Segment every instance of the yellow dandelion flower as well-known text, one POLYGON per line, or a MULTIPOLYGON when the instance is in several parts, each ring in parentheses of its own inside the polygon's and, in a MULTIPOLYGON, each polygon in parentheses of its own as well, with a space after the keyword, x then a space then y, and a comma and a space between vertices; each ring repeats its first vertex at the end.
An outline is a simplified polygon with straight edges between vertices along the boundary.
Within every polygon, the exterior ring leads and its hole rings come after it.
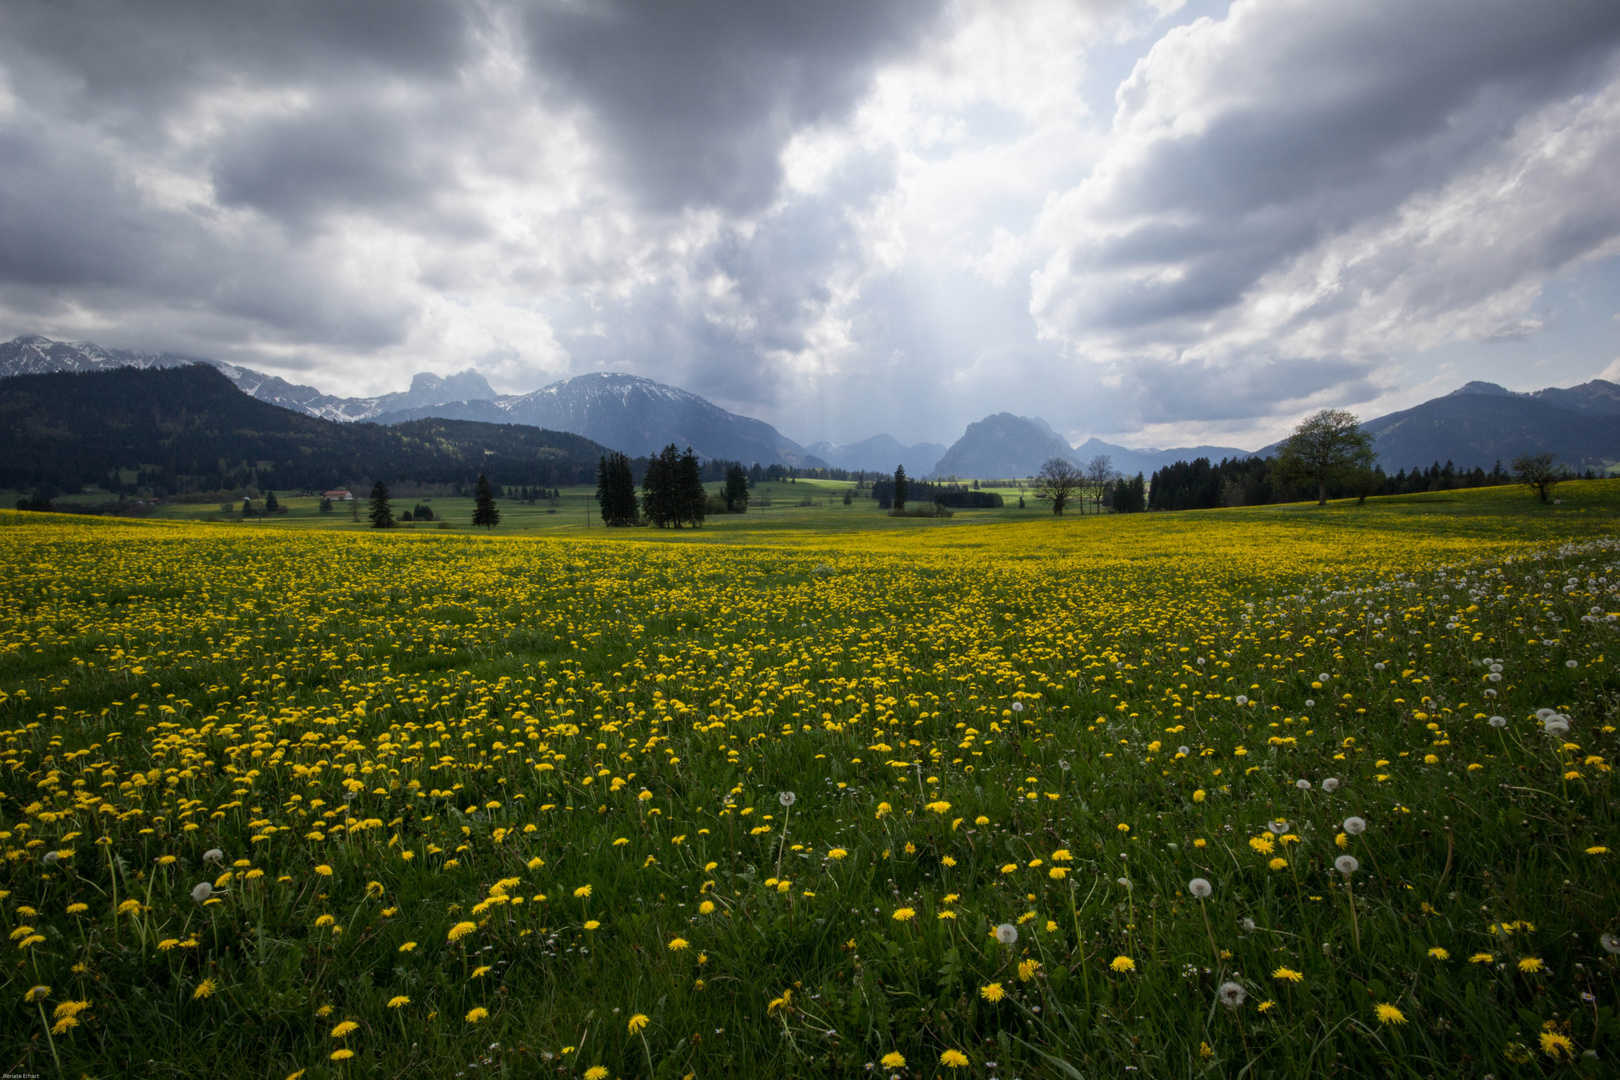
POLYGON ((477 925, 469 921, 462 921, 454 925, 448 932, 448 941, 455 942, 477 930, 477 925))
POLYGON ((334 1051, 329 1055, 329 1059, 333 1061, 343 1061, 354 1057, 354 1051, 346 1048, 341 1048, 334 1051))
POLYGON ((1136 965, 1132 958, 1124 955, 1119 955, 1114 958, 1110 964, 1111 969, 1118 973, 1125 973, 1133 971, 1136 965))
POLYGON ((940 1060, 941 1064, 949 1068, 954 1069, 965 1067, 969 1064, 969 1058, 959 1050, 949 1049, 942 1053, 940 1060))
POLYGON ((351 1020, 346 1020, 336 1025, 331 1031, 330 1036, 335 1039, 343 1038, 359 1028, 359 1024, 351 1020))
POLYGON ((915 909, 908 907, 901 907, 894 912, 892 916, 893 920, 900 922, 905 922, 914 919, 916 915, 915 909))
POLYGON ((1544 1031, 1539 1034, 1538 1038, 1542 1052, 1547 1056, 1556 1059, 1562 1057, 1571 1059, 1574 1055, 1574 1044, 1569 1038, 1559 1033, 1551 1031, 1544 1031))
POLYGON ((387 1007, 393 1009, 401 1008, 411 1003, 411 999, 405 995, 396 995, 387 1002, 387 1007))
POLYGON ((1388 1025, 1399 1025, 1408 1023, 1402 1011, 1392 1004, 1384 1003, 1377 1003, 1375 1010, 1377 1019, 1382 1023, 1388 1025))
POLYGON ((629 1019, 627 1025, 627 1030, 629 1034, 637 1034, 647 1027, 650 1018, 645 1014, 635 1013, 629 1019))
POLYGON ((1541 959, 1533 957, 1527 957, 1520 960, 1517 965, 1519 970, 1524 973, 1531 974, 1541 972, 1544 967, 1544 963, 1541 959))
POLYGON ((211 977, 203 980, 198 984, 193 993, 193 1000, 199 1000, 211 997, 217 987, 217 982, 211 977))
POLYGON ((881 1057, 881 1063, 884 1067, 894 1069, 903 1068, 906 1064, 907 1059, 899 1051, 892 1051, 881 1057))
POLYGON ((1272 973, 1272 977, 1279 980, 1284 980, 1296 983, 1302 982, 1304 977, 1302 973, 1284 966, 1280 966, 1272 973))
POLYGON ((979 988, 979 994, 984 1000, 994 1003, 1001 1001, 1005 996, 1005 991, 1000 983, 991 983, 979 988))
POLYGON ((417 943, 414 941, 409 941, 399 946, 398 951, 402 953, 406 953, 412 951, 417 947, 417 943))
POLYGON ((1442 947, 1435 946, 1428 950, 1428 956, 1433 959, 1441 961, 1449 960, 1450 954, 1448 950, 1442 947))
POLYGON ((680 937, 676 937, 669 942, 668 947, 669 951, 681 951, 689 948, 689 942, 685 939, 680 937))

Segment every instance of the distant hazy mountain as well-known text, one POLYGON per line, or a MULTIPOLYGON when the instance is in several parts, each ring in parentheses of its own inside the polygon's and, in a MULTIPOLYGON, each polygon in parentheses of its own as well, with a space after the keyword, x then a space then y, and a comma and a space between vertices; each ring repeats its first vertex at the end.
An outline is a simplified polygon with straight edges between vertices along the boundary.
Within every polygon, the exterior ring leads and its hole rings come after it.
POLYGON ((1003 412, 968 425, 965 434, 951 446, 934 466, 933 475, 941 477, 954 476, 961 478, 1020 478, 1034 475, 1047 460, 1058 457, 1075 460, 1074 450, 1043 421, 1003 412))
POLYGON ((527 424, 552 430, 573 432, 633 456, 651 455, 671 442, 682 448, 690 445, 700 456, 752 463, 815 467, 827 463, 762 421, 733 414, 690 392, 625 373, 590 373, 555 383, 528 394, 499 396, 489 400, 434 405, 379 414, 377 420, 386 424, 429 416, 527 424))
POLYGON ((201 362, 220 370, 239 390, 256 399, 300 413, 338 421, 368 420, 383 412, 420 407, 445 402, 496 397, 486 381, 472 369, 444 378, 424 372, 415 376, 409 391, 370 398, 342 398, 325 394, 312 387, 289 383, 281 378, 220 361, 172 354, 103 348, 92 343, 55 341, 39 335, 23 335, 0 345, 0 378, 24 374, 103 371, 124 367, 147 369, 177 367, 201 362))
POLYGON ((550 486, 591 482, 602 447, 576 435, 512 424, 495 425, 432 419, 396 426, 335 422, 275 406, 244 395, 213 365, 161 365, 142 370, 121 366, 99 371, 28 374, 0 380, 0 487, 26 489, 38 486, 74 491, 89 483, 115 488, 140 473, 143 485, 174 492, 254 485, 280 489, 327 488, 364 479, 471 484, 481 472, 499 484, 550 486))
POLYGON ((1114 470, 1122 475, 1133 476, 1139 472, 1149 478, 1155 470, 1178 461, 1192 461, 1202 457, 1216 463, 1228 458, 1248 458, 1253 452, 1232 447, 1208 445, 1165 449, 1152 448, 1134 449, 1107 443, 1092 437, 1074 449, 1074 457, 1080 462, 1088 462, 1100 454, 1109 456, 1114 470))
POLYGON ((1568 389, 1553 387, 1526 393, 1519 393, 1507 390, 1499 385, 1480 381, 1472 381, 1447 396, 1482 395, 1537 400, 1563 409, 1588 415, 1620 415, 1620 385, 1601 379, 1596 379, 1568 389))
POLYGON ((941 444, 924 442, 906 446, 888 434, 881 434, 853 443, 840 445, 827 442, 812 443, 807 449, 833 466, 841 469, 892 472, 897 465, 903 465, 909 475, 919 477, 928 476, 946 452, 946 447, 941 444))

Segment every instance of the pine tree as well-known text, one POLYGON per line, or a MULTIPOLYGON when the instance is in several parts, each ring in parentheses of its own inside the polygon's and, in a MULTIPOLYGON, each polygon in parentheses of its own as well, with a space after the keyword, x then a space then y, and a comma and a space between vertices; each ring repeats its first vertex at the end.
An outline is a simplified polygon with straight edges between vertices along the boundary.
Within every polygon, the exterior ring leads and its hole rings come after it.
POLYGON ((266 495, 265 506, 266 513, 275 513, 280 510, 280 506, 275 494, 273 491, 268 491, 266 495))
POLYGON ((894 477, 893 507, 897 511, 903 511, 909 494, 909 482, 903 465, 898 465, 894 477))
POLYGON ((625 454, 615 452, 599 459, 597 474, 597 499, 603 524, 614 527, 635 526, 637 518, 637 503, 631 461, 625 454))
POLYGON ((740 463, 734 463, 727 469, 723 496, 728 512, 737 512, 739 502, 745 510, 748 497, 748 475, 740 463))
POLYGON ((679 495, 679 457, 674 444, 669 444, 664 450, 650 460, 642 484, 642 501, 644 513, 653 524, 661 528, 673 524, 677 526, 680 520, 679 495))
POLYGON ((395 524, 389 500, 389 491, 384 481, 378 480, 372 489, 369 515, 371 527, 379 529, 393 528, 395 524))
POLYGON ((677 485, 679 505, 679 519, 690 522, 694 527, 702 526, 707 514, 707 492, 702 481, 700 463, 693 449, 689 446, 679 460, 676 467, 677 485))
POLYGON ((484 526, 489 531, 500 522, 500 513, 496 506, 492 488, 486 476, 481 473, 476 484, 475 505, 472 520, 474 526, 484 526))

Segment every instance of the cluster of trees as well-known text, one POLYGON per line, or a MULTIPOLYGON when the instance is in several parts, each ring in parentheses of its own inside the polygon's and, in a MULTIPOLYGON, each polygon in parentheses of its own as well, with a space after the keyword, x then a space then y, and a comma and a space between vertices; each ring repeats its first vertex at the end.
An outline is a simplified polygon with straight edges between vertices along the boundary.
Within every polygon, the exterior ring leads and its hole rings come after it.
MULTIPOLYGON (((500 521, 501 516, 495 500, 495 490, 485 474, 480 474, 476 486, 472 524, 492 530, 500 521)), ((368 519, 372 528, 381 529, 394 528, 397 523, 393 515, 389 488, 383 480, 377 480, 373 487, 369 499, 368 519)), ((427 521, 436 520, 432 509, 419 503, 413 510, 402 513, 402 521, 422 520, 427 521)), ((327 501, 323 499, 323 509, 327 509, 327 501)))
POLYGON ((955 509, 1001 508, 1004 504, 1003 497, 998 493, 978 490, 976 482, 972 485, 914 480, 907 478, 901 465, 893 476, 882 476, 870 483, 870 496, 877 500, 879 508, 904 510, 906 502, 929 503, 955 509))
POLYGON ((1035 478, 1033 489, 1037 497, 1049 502, 1054 513, 1060 515, 1072 504, 1091 502, 1094 512, 1100 513, 1105 505, 1117 512, 1136 512, 1146 508, 1145 481, 1139 472, 1135 478, 1127 478, 1114 471, 1110 455, 1097 455, 1082 467, 1057 456, 1045 462, 1035 478))
MULTIPOLYGON (((615 527, 633 526, 643 521, 661 527, 701 526, 708 514, 708 496, 703 484, 704 470, 691 446, 682 454, 670 443, 660 454, 647 461, 641 481, 641 495, 638 506, 633 464, 626 455, 616 452, 600 457, 597 470, 597 499, 603 523, 615 527)), ((735 462, 725 472, 728 495, 738 484, 737 477, 741 475, 741 500, 746 503, 746 476, 735 462)))

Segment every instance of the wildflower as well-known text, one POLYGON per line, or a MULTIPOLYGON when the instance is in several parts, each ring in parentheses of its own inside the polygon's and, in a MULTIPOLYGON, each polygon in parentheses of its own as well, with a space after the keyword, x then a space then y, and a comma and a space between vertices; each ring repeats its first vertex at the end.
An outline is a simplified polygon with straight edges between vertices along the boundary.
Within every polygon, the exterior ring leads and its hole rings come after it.
POLYGON ((685 939, 680 937, 676 937, 669 942, 668 947, 669 951, 681 951, 689 948, 689 942, 685 939))
POLYGON ((1201 899, 1207 898, 1212 895, 1212 886, 1208 880, 1201 878, 1194 878, 1189 883, 1188 890, 1195 897, 1201 899))
MULTIPOLYGON (((205 852, 202 860, 206 863, 223 863, 224 854, 221 849, 215 848, 205 852)), ((173 857, 169 857, 172 862, 173 857)))
POLYGON ((90 1002, 85 1000, 65 1001, 56 1006, 52 1015, 54 1019, 61 1019, 67 1017, 75 1017, 80 1013, 90 1008, 90 1002))
POLYGON ((488 1010, 482 1007, 475 1007, 468 1011, 465 1017, 466 1022, 470 1024, 476 1024, 487 1018, 489 1014, 488 1010))
POLYGON ((1019 936, 1016 927, 1009 923, 1004 923, 997 926, 994 931, 994 935, 1000 944, 1010 946, 1016 943, 1019 936))
POLYGON ((980 815, 975 818, 975 825, 982 827, 989 824, 989 818, 984 815, 980 815))
POLYGON ((411 999, 405 995, 396 995, 387 1002, 387 1007, 393 1009, 401 1008, 411 1003, 411 999))
POLYGON ((359 1028, 359 1024, 351 1020, 346 1020, 336 1025, 330 1033, 330 1037, 336 1039, 341 1039, 359 1028))
POLYGON ((48 998, 51 991, 51 987, 47 985, 35 985, 26 992, 23 999, 26 1002, 37 1002, 48 998))
POLYGON ((957 865, 957 860, 953 857, 949 855, 946 855, 941 858, 941 863, 948 868, 953 867, 957 865))
POLYGON ((454 925, 448 932, 448 941, 455 942, 477 930, 477 925, 469 921, 462 921, 454 925))
POLYGON ((398 951, 402 953, 406 953, 413 950, 417 947, 417 943, 414 941, 409 941, 399 946, 398 951))
POLYGON ((1020 981, 1029 982, 1040 967, 1040 961, 1032 959, 1027 959, 1019 962, 1017 970, 1020 981))
POLYGON ((1486 952, 1478 952, 1469 957, 1469 962, 1479 964, 1488 964, 1493 962, 1495 958, 1493 954, 1486 952))
POLYGON ((1437 946, 1428 949, 1428 956, 1433 959, 1440 961, 1444 961, 1449 960, 1450 956, 1449 951, 1442 947, 1437 946))
POLYGON ((915 909, 908 907, 901 907, 894 912, 892 917, 895 921, 904 922, 914 919, 916 914, 915 909))
POLYGON ((1217 991, 1217 997, 1221 1004, 1234 1009, 1240 1007, 1246 999, 1247 992, 1242 985, 1232 981, 1222 982, 1217 991))
POLYGON ((1522 959, 1518 963, 1518 968, 1522 973, 1533 974, 1542 971, 1545 965, 1541 959, 1533 957, 1527 957, 1522 959))
POLYGON ((1550 1058, 1573 1057, 1574 1044, 1567 1036, 1551 1031, 1544 1031, 1539 1034, 1538 1038, 1542 1052, 1550 1058))
POLYGON ((951 803, 944 801, 936 801, 927 804, 926 809, 942 816, 948 812, 951 808, 951 803))
POLYGON ((332 926, 335 922, 335 918, 329 914, 324 914, 317 918, 315 925, 316 928, 324 928, 332 926))
MULTIPOLYGON (((1589 855, 1601 855, 1609 853, 1609 847, 1598 845, 1586 848, 1585 853, 1589 855)), ((73 910, 70 906, 69 911, 73 910)))
POLYGON ((1048 870, 1048 877, 1053 880, 1061 880, 1065 878, 1068 872, 1066 868, 1054 866, 1048 870))
POLYGON ((206 999, 212 995, 217 987, 216 981, 210 977, 202 980, 195 989, 193 995, 194 1000, 206 999))
POLYGON ((1305 791, 1310 790, 1312 786, 1309 780, 1302 778, 1296 781, 1295 785, 1298 790, 1305 791))
POLYGON ((1335 858, 1334 867, 1343 875, 1348 878, 1359 869, 1359 862, 1354 856, 1346 854, 1335 858))
POLYGON ((1493 716, 1489 718, 1488 723, 1491 727, 1500 728, 1506 726, 1507 722, 1506 718, 1501 716, 1493 716))
POLYGON ((1600 936, 1600 943, 1604 950, 1612 955, 1620 955, 1620 938, 1611 933, 1605 933, 1600 936))
POLYGON ((330 877, 334 874, 331 866, 326 864, 319 864, 314 869, 317 874, 324 877, 330 877))
POLYGON ((584 1074, 584 1080, 607 1080, 611 1072, 605 1066, 597 1065, 587 1069, 584 1074))
POLYGON ((961 1052, 954 1049, 948 1049, 942 1053, 940 1060, 942 1065, 954 1069, 964 1067, 969 1064, 969 1058, 961 1052))
POLYGON ((828 851, 828 857, 836 861, 847 857, 848 851, 842 848, 833 848, 828 851))
POLYGON ((1274 844, 1271 837, 1262 835, 1251 838, 1248 843, 1253 850, 1262 855, 1271 855, 1274 850, 1274 844))
POLYGON ((1352 816, 1345 819, 1342 825, 1343 831, 1352 836, 1358 835, 1364 832, 1366 828, 1366 823, 1364 819, 1358 816, 1352 816))
POLYGON ((346 1048, 341 1048, 334 1051, 329 1055, 329 1059, 333 1061, 343 1061, 353 1057, 355 1053, 351 1050, 346 1048))
POLYGON ((60 1018, 53 1024, 50 1030, 52 1035, 61 1035, 73 1028, 79 1026, 79 1021, 75 1016, 69 1015, 60 1018))
POLYGON ((1257 1010, 1262 1013, 1265 1013, 1274 1007, 1275 1003, 1274 1001, 1268 999, 1261 1002, 1257 1005, 1257 1010))
POLYGON ((588 898, 592 893, 592 886, 587 884, 576 888, 573 892, 574 898, 588 898))
POLYGON ((1118 973, 1127 973, 1133 971, 1136 966, 1133 959, 1124 955, 1119 955, 1114 958, 1110 964, 1111 969, 1118 973))
POLYGON ((980 988, 979 994, 984 1000, 995 1003, 1000 1001, 1006 996, 1001 983, 990 983, 980 988))
POLYGON ((634 1035, 642 1031, 649 1024, 649 1017, 644 1014, 636 1013, 629 1018, 627 1025, 628 1033, 634 1035))
POLYGON ((1192 793, 1192 798, 1195 803, 1202 803, 1208 795, 1204 789, 1197 789, 1192 793))
POLYGON ((1272 871, 1280 871, 1288 866, 1286 859, 1279 857, 1275 857, 1269 861, 1268 866, 1272 871))
POLYGON ((1401 1010, 1391 1004, 1383 1003, 1378 1003, 1375 1010, 1377 1019, 1383 1024, 1392 1025, 1404 1025, 1407 1021, 1401 1010))
POLYGON ((1304 977, 1302 973, 1284 966, 1280 966, 1272 973, 1274 979, 1285 980, 1295 983, 1302 982, 1304 977))
MULTIPOLYGON (((209 899, 214 890, 212 885, 207 881, 197 884, 191 891, 190 896, 196 902, 200 903, 209 899)), ((135 901, 125 901, 125 905, 135 904, 138 912, 139 904, 135 901)), ((120 906, 120 911, 124 911, 124 905, 120 906)))
POLYGON ((1340 781, 1336 778, 1332 777, 1327 777, 1321 783, 1321 787, 1324 792, 1329 793, 1335 792, 1340 785, 1340 781))
POLYGON ((74 903, 68 905, 66 909, 66 913, 72 915, 76 915, 84 912, 88 910, 88 905, 83 903, 74 903))
POLYGON ((897 1051, 892 1051, 881 1058, 881 1063, 884 1067, 894 1069, 903 1068, 906 1064, 907 1060, 904 1055, 897 1051))
POLYGON ((715 904, 709 900, 705 900, 700 903, 698 910, 700 914, 706 915, 711 914, 716 910, 715 904))
POLYGON ((796 802, 796 794, 791 791, 784 791, 779 793, 778 800, 781 806, 785 807, 790 807, 796 802))
POLYGON ((599 928, 601 924, 598 920, 587 920, 583 925, 583 930, 592 931, 599 928))
POLYGON ((488 965, 481 965, 473 969, 470 976, 471 979, 477 979, 482 977, 488 973, 492 968, 488 965))

